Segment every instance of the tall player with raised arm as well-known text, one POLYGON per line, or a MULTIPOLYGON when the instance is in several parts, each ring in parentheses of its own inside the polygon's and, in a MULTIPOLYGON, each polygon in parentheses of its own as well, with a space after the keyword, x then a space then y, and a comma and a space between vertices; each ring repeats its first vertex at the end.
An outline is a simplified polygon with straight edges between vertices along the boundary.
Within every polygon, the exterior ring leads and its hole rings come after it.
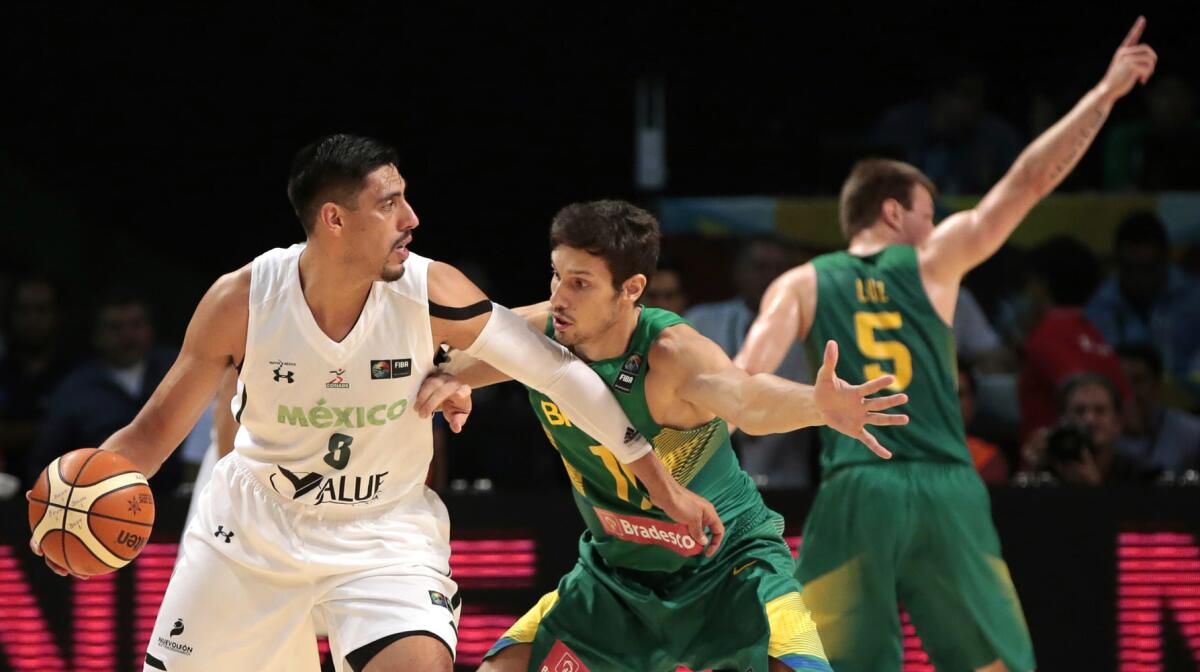
POLYGON ((846 251, 822 256, 779 277, 767 291, 758 317, 736 362, 751 373, 773 371, 797 337, 816 345, 832 338, 846 345, 838 367, 840 376, 895 374, 892 390, 910 393, 913 423, 879 430, 896 457, 887 463, 862 458, 852 440, 824 430, 823 481, 806 525, 797 574, 834 669, 843 672, 898 670, 901 664, 901 633, 896 601, 904 602, 937 669, 1029 670, 1035 666, 1031 642, 990 515, 989 497, 974 469, 966 446, 956 393, 956 362, 950 325, 961 278, 998 249, 1031 209, 1066 177, 1096 137, 1116 101, 1153 74, 1157 57, 1150 47, 1139 42, 1146 21, 1139 17, 1114 55, 1104 78, 1062 119, 1036 139, 974 209, 953 214, 934 228, 934 184, 914 166, 876 158, 857 163, 842 188, 839 220, 850 245, 846 251))

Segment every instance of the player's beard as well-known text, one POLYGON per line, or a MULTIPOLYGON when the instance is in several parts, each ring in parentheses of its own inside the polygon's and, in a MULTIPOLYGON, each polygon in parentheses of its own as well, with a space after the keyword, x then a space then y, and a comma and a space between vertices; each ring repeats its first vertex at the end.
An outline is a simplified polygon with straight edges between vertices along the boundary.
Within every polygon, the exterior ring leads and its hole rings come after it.
POLYGON ((402 277, 405 271, 405 265, 401 264, 398 266, 390 266, 385 260, 380 272, 380 279, 385 282, 390 282, 398 280, 402 277))
POLYGON ((572 322, 573 330, 556 338, 563 346, 572 347, 585 344, 589 341, 602 337, 615 327, 618 321, 618 302, 614 300, 606 314, 598 320, 597 324, 586 332, 580 330, 578 322, 572 322))

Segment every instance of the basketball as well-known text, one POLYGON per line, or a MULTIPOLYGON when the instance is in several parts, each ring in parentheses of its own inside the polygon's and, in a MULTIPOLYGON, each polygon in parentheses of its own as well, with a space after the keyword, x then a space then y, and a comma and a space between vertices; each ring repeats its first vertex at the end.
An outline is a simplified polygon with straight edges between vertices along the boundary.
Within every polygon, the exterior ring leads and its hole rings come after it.
POLYGON ((92 448, 84 448, 67 453, 54 460, 40 475, 30 494, 28 515, 33 540, 46 558, 80 576, 90 576, 108 573, 126 565, 139 554, 149 537, 155 517, 154 500, 146 478, 125 458, 115 453, 92 448))

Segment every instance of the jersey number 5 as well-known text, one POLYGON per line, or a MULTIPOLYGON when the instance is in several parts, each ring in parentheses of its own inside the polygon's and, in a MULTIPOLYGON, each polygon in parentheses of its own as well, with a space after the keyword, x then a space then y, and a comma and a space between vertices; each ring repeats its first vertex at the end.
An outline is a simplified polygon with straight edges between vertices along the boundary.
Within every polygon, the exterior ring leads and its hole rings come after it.
MULTIPOLYGON (((858 347, 864 356, 873 359, 892 362, 892 372, 896 380, 888 389, 898 392, 907 388, 912 378, 912 357, 908 347, 897 341, 880 341, 875 339, 875 330, 896 330, 902 326, 902 315, 898 312, 871 312, 861 311, 854 314, 856 338, 858 347)), ((886 374, 880 364, 872 363, 863 367, 864 377, 869 380, 886 374)))

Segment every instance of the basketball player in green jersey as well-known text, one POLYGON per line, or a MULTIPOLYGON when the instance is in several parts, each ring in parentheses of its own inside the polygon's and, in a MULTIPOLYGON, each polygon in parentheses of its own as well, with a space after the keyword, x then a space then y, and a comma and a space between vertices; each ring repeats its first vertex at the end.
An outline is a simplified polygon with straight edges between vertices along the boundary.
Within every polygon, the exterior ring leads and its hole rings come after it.
MULTIPOLYGON (((698 670, 829 670, 815 628, 799 594, 792 556, 782 536, 783 518, 766 508, 750 477, 740 468, 730 445, 726 420, 753 434, 780 432, 823 423, 861 441, 883 457, 888 455, 864 426, 904 424, 906 417, 879 412, 906 402, 904 393, 864 400, 894 381, 891 375, 853 386, 832 375, 838 350, 831 342, 813 388, 768 375, 750 376, 734 366, 721 349, 673 313, 637 304, 657 263, 659 227, 652 215, 620 200, 573 204, 558 213, 550 230, 553 274, 550 301, 521 311, 532 326, 567 346, 603 378, 639 433, 651 440, 656 454, 677 481, 714 504, 727 532, 714 554, 650 503, 642 484, 597 441, 584 432, 548 397, 530 389, 531 406, 567 468, 576 504, 586 523, 577 566, 492 648, 481 670, 488 672, 539 670, 673 672, 680 664, 698 670)), ((459 374, 459 381, 476 386, 504 379, 476 363, 459 374)))
POLYGON ((908 610, 925 647, 939 670, 1028 670, 1034 667, 1032 645, 991 519, 988 494, 976 474, 966 445, 956 394, 956 362, 951 324, 960 281, 966 272, 993 254, 1032 208, 1062 181, 1094 139, 1116 101, 1153 74, 1157 55, 1138 41, 1146 22, 1139 18, 1114 56, 1104 77, 1066 116, 1035 140, 973 210, 955 213, 934 229, 933 184, 916 167, 876 158, 855 165, 841 192, 840 219, 849 250, 822 256, 779 277, 764 296, 761 311, 735 361, 749 372, 773 371, 797 336, 815 344, 834 338, 846 348, 838 365, 840 376, 878 376, 887 370, 896 378, 890 389, 911 393, 913 424, 881 431, 896 457, 888 463, 862 459, 850 440, 824 431, 823 481, 806 524, 797 573, 833 668, 839 672, 894 671, 901 668, 901 636, 897 600, 908 610))

